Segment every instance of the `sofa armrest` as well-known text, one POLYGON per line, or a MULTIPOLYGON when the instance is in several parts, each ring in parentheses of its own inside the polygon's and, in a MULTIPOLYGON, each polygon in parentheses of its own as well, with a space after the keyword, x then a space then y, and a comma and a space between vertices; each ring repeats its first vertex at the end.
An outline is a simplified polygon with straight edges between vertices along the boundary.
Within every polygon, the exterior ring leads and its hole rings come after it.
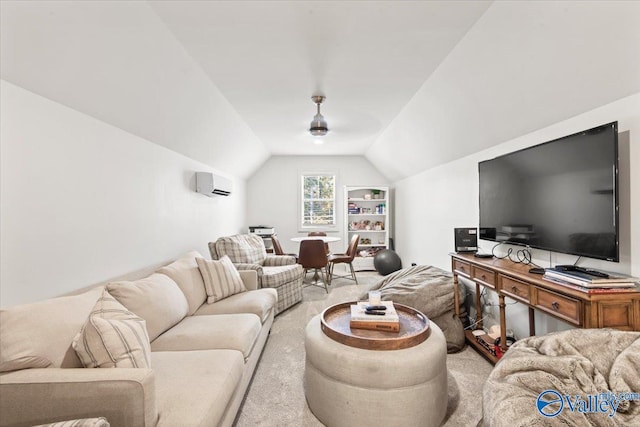
POLYGON ((279 266, 292 265, 297 263, 296 257, 287 255, 267 255, 262 265, 266 267, 269 266, 279 266))
POLYGON ((240 276, 247 290, 258 290, 258 276, 256 270, 239 270, 240 276))
POLYGON ((105 417, 112 425, 123 426, 139 426, 152 427, 156 425, 158 416, 156 404, 154 372, 150 369, 118 368, 107 369, 93 368, 43 368, 39 369, 28 369, 0 374, 0 425, 35 425, 64 420, 99 417, 105 417))
POLYGON ((263 270, 261 265, 260 264, 238 263, 234 263, 234 265, 238 271, 248 270, 252 270, 256 271, 258 278, 262 276, 263 274, 263 270))

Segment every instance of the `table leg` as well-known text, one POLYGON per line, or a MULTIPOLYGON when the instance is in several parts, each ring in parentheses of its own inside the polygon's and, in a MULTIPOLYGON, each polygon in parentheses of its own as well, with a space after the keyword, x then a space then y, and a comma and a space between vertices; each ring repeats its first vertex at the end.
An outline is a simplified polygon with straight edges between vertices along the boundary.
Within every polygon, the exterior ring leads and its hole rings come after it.
POLYGON ((500 345, 503 355, 507 351, 506 340, 506 326, 505 305, 506 307, 505 301, 505 297, 499 293, 499 305, 500 327, 500 334, 501 332, 500 341, 500 345))
POLYGON ((482 329, 483 326, 482 321, 482 310, 480 289, 480 285, 477 283, 475 283, 476 291, 476 325, 475 329, 482 329))
POLYGON ((529 330, 530 336, 534 336, 535 334, 535 312, 533 308, 529 307, 529 330))
POLYGON ((459 298, 458 285, 459 287, 458 279, 458 275, 454 273, 453 277, 454 289, 454 308, 456 316, 458 319, 460 317, 459 298))

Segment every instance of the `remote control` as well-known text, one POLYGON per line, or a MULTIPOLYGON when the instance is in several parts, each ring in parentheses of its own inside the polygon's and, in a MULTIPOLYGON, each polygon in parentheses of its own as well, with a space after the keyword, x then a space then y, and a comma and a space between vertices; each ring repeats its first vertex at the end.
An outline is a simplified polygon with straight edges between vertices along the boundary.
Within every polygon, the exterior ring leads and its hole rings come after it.
POLYGON ((369 305, 371 306, 366 306, 365 309, 369 311, 372 310, 386 310, 387 308, 386 306, 382 305, 369 305))
POLYGON ((385 314, 385 312, 383 311, 365 311, 365 314, 368 315, 380 315, 384 316, 385 314))
POLYGON ((555 269, 562 271, 575 271, 585 273, 597 277, 605 278, 609 278, 609 275, 600 271, 584 267, 577 266, 571 265, 557 265, 555 269))

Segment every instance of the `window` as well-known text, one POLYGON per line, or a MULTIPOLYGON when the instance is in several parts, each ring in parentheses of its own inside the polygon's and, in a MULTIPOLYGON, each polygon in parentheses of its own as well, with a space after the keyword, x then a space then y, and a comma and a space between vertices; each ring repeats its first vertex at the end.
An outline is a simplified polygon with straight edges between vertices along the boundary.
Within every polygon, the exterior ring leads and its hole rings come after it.
POLYGON ((301 228, 322 228, 333 227, 336 225, 335 216, 335 174, 303 174, 301 177, 301 228))

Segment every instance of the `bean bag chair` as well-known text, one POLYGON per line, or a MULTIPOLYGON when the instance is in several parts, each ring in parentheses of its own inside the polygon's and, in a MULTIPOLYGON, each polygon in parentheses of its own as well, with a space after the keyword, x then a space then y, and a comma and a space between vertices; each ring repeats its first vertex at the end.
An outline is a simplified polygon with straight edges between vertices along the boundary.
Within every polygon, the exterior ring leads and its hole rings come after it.
POLYGON ((640 390, 640 332, 627 332, 610 329, 577 329, 526 338, 513 344, 494 368, 483 388, 483 425, 492 427, 545 426, 592 426, 597 427, 640 426, 640 399, 636 399, 640 390), (615 410, 602 400, 613 396, 621 397, 615 410), (587 407, 600 408, 604 412, 589 412, 587 407), (599 395, 600 403, 589 397, 599 395))

